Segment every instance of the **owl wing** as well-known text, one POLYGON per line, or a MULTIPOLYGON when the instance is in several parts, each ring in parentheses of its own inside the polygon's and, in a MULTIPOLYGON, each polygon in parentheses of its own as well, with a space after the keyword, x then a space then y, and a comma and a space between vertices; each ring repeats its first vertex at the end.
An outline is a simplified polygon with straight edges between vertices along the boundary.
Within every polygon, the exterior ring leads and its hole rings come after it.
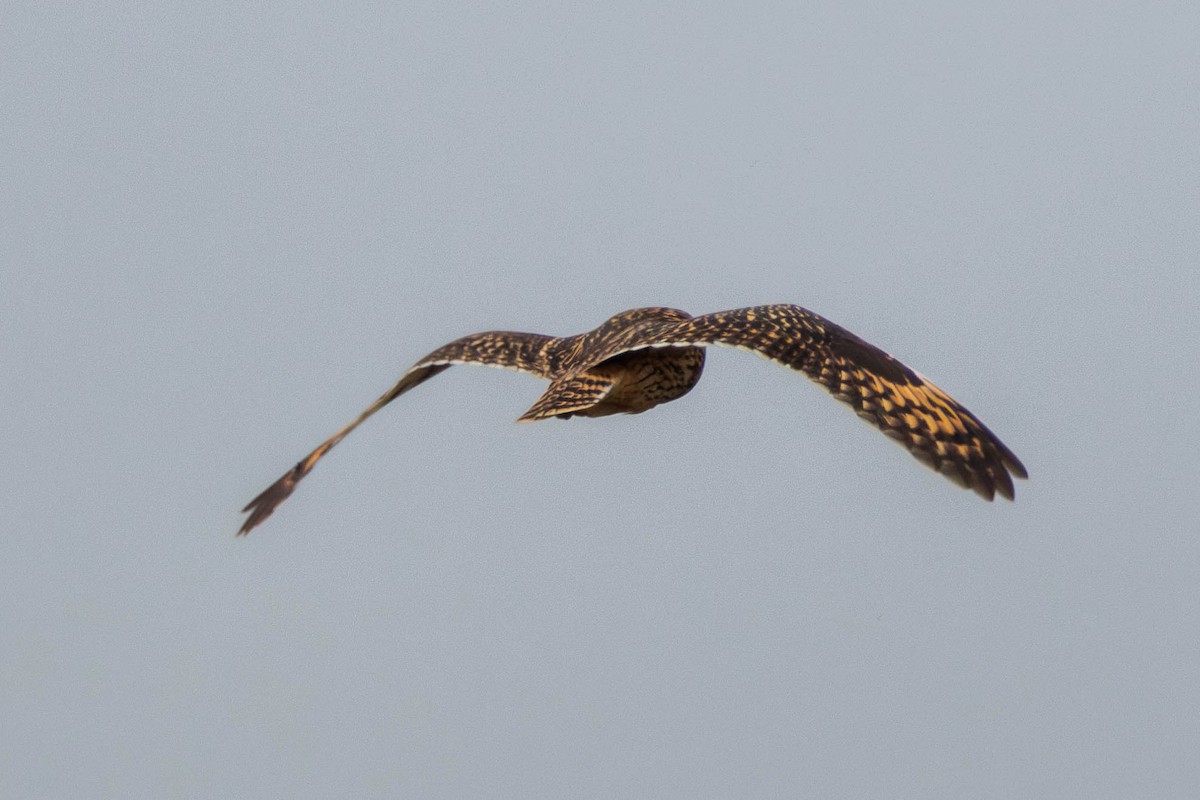
POLYGON ((1012 477, 1027 478, 1027 471, 1016 456, 971 412, 945 392, 890 355, 838 325, 810 311, 794 305, 769 305, 712 313, 685 320, 642 323, 620 341, 595 351, 589 360, 593 366, 630 350, 668 346, 722 345, 747 350, 783 366, 803 372, 930 467, 990 501, 996 493, 1010 500, 1015 496, 1012 477))
POLYGON ((242 511, 249 514, 237 534, 244 535, 263 522, 292 492, 297 484, 329 450, 369 417, 396 398, 454 364, 477 364, 511 369, 532 374, 546 379, 550 378, 550 357, 557 339, 539 334, 497 331, 470 335, 453 341, 434 351, 413 365, 390 390, 381 396, 354 420, 321 444, 248 504, 242 511))

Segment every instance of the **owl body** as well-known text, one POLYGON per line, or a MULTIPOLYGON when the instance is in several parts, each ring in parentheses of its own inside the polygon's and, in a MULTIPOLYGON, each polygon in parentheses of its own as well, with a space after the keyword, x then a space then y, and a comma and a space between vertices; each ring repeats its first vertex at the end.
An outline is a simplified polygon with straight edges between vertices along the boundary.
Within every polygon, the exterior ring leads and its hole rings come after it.
POLYGON ((705 349, 698 347, 666 347, 635 351, 609 360, 591 369, 612 382, 612 389, 592 407, 577 412, 579 416, 597 417, 620 413, 641 413, 661 404, 676 400, 691 391, 700 379, 705 361, 705 349))

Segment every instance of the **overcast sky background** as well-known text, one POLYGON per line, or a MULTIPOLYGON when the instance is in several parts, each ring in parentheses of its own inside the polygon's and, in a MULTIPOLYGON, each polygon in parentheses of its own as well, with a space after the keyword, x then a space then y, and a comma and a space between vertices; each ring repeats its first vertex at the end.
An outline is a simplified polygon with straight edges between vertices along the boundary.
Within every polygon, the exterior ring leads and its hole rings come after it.
POLYGON ((0 13, 0 434, 0 734, 0 796, 14 797, 1162 797, 1200 797, 1200 429, 1195 408, 1200 385, 1200 7, 1193 2, 837 3, 668 4, 6 3, 0 13), (694 393, 642 416, 514 425, 543 384, 517 373, 457 367, 402 398, 344 442, 260 530, 236 540, 240 507, 440 343, 492 328, 575 334, 626 308, 663 303, 698 313, 767 302, 795 302, 836 320, 929 376, 979 415, 1029 466, 1015 503, 986 503, 930 472, 803 378, 737 351, 715 350, 694 393))

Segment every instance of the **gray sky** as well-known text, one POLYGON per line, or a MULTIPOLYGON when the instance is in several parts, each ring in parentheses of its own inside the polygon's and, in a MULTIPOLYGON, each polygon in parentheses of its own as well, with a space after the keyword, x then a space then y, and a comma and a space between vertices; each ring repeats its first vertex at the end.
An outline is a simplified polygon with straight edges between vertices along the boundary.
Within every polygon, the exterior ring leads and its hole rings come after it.
POLYGON ((0 408, 0 519, 0 795, 8 797, 1195 797, 1200 791, 1200 545, 1197 541, 1200 197, 1200 13, 1194 3, 835 4, 434 4, 5 4, 0 25, 0 408), (642 416, 514 425, 543 385, 525 375, 457 367, 406 396, 347 439, 259 531, 235 541, 240 506, 389 386, 412 361, 451 338, 491 327, 574 334, 627 307, 665 303, 697 313, 767 302, 798 302, 848 327, 928 375, 978 414, 1030 467, 1015 504, 988 504, 931 473, 804 379, 740 352, 714 351, 694 393, 642 416))

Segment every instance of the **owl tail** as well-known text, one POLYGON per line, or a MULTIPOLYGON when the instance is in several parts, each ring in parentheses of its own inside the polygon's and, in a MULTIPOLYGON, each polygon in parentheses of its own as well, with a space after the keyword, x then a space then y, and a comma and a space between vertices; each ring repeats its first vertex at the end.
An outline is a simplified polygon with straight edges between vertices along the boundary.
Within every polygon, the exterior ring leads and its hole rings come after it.
POLYGON ((585 373, 552 381, 546 392, 516 421, 521 422, 530 422, 557 416, 565 417, 578 413, 588 416, 599 416, 595 408, 613 388, 614 380, 599 375, 585 373))

